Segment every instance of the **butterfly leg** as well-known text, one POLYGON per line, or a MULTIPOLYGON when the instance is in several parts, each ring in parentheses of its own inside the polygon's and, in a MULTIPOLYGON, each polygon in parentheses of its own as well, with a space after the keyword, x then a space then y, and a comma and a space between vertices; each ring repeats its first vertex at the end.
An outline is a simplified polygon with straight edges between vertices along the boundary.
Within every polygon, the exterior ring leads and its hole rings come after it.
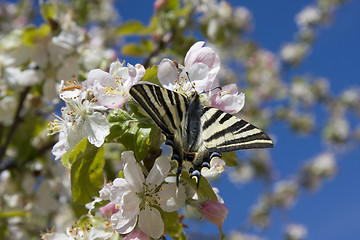
POLYGON ((182 160, 179 156, 178 154, 173 154, 171 160, 176 160, 178 163, 178 167, 176 173, 176 182, 178 188, 179 185, 179 180, 182 169, 182 160))
POLYGON ((199 170, 189 170, 192 171, 190 177, 191 178, 195 177, 195 180, 197 184, 197 189, 199 186, 201 175, 201 174, 199 170))

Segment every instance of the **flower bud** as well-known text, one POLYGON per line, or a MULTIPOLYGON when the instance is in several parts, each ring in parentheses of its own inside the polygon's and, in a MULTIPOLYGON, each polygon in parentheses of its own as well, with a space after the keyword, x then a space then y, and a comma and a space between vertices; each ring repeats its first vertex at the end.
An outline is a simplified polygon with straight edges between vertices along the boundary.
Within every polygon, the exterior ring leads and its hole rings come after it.
POLYGON ((210 222, 216 225, 221 229, 229 211, 227 207, 223 204, 217 201, 209 200, 202 204, 201 205, 201 213, 203 217, 204 217, 210 222))
POLYGON ((106 205, 100 208, 99 210, 103 217, 104 216, 106 218, 110 219, 111 215, 118 212, 120 210, 118 209, 117 209, 115 204, 111 202, 106 205))
POLYGON ((138 228, 135 229, 135 230, 128 234, 122 239, 124 240, 149 240, 149 236, 143 232, 138 228))

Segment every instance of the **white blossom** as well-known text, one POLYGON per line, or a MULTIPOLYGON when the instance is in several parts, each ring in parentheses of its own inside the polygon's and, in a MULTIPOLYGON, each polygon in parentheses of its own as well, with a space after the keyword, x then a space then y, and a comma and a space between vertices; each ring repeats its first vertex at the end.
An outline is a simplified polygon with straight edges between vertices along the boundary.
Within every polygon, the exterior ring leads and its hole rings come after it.
POLYGON ((145 178, 139 165, 134 157, 134 153, 130 151, 122 152, 122 159, 125 163, 124 168, 124 178, 118 178, 114 180, 112 184, 108 184, 100 191, 100 195, 105 200, 109 199, 113 203, 119 208, 119 212, 115 213, 111 216, 111 221, 115 230, 122 234, 127 234, 133 231, 137 223, 141 231, 153 238, 159 238, 164 232, 164 224, 159 211, 153 206, 159 206, 162 210, 170 212, 176 211, 185 204, 185 189, 181 184, 176 192, 176 183, 163 183, 170 170, 170 160, 166 157, 162 156, 156 160, 153 167, 147 177, 145 178), (156 221, 156 225, 152 224, 156 221))
POLYGON ((297 224, 289 224, 286 228, 286 239, 289 240, 302 240, 306 238, 307 234, 307 230, 305 226, 297 224))
POLYGON ((52 152, 58 160, 65 152, 72 150, 81 139, 87 138, 89 142, 99 148, 104 142, 106 136, 110 133, 109 124, 105 115, 99 111, 105 111, 107 109, 101 106, 96 103, 87 99, 87 92, 79 86, 71 89, 66 89, 60 94, 60 98, 66 103, 66 107, 62 108, 62 117, 55 120, 49 124, 49 128, 52 132, 52 134, 59 133, 59 139, 58 143, 54 145, 52 152))
POLYGON ((138 64, 134 65, 129 64, 124 68, 118 61, 111 64, 109 73, 103 71, 99 69, 94 69, 89 72, 87 82, 86 80, 86 85, 90 88, 92 87, 95 96, 99 103, 100 104, 108 108, 117 108, 123 106, 127 99, 129 95, 129 90, 134 84, 138 83, 145 73, 145 69, 142 65, 138 64))
POLYGON ((288 43, 283 46, 280 52, 280 55, 283 61, 292 64, 296 64, 300 63, 307 53, 308 53, 309 49, 308 45, 303 43, 288 43))
POLYGON ((322 17, 320 9, 314 6, 308 6, 303 9, 295 16, 295 20, 298 26, 301 27, 308 27, 312 25, 318 24, 321 20, 322 17))

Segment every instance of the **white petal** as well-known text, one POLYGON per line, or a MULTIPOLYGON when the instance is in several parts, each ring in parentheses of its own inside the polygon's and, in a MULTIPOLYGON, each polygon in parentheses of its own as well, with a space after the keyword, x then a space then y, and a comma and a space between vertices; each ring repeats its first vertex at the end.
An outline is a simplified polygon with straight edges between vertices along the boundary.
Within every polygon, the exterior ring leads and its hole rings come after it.
POLYGON ((135 159, 134 154, 132 151, 127 151, 122 153, 121 158, 125 163, 124 168, 124 175, 125 179, 130 186, 132 187, 133 191, 138 192, 138 193, 143 191, 143 190, 145 179, 141 169, 135 159))
POLYGON ((67 140, 65 131, 61 131, 59 135, 59 139, 57 143, 53 146, 52 153, 55 157, 55 160, 57 160, 61 158, 67 151, 66 150, 66 144, 67 144, 66 140, 67 140))
POLYGON ((135 192, 131 191, 127 192, 128 193, 123 194, 122 203, 121 201, 120 209, 124 217, 133 217, 138 214, 140 210, 139 207, 141 200, 135 192))
POLYGON ((193 64, 194 58, 196 58, 197 57, 193 54, 199 49, 202 48, 205 43, 204 41, 199 41, 192 45, 192 46, 188 51, 186 54, 184 61, 185 66, 191 66, 189 65, 193 64))
MULTIPOLYGON (((110 187, 110 197, 109 199, 115 204, 119 206, 122 204, 122 199, 124 194, 130 191, 130 187, 124 178, 116 178, 113 182, 113 183, 110 187)), ((104 193, 105 195, 107 191, 108 191, 104 186, 104 193)))
POLYGON ((151 237, 157 239, 161 237, 163 235, 164 231, 164 223, 161 217, 160 213, 157 209, 149 207, 148 207, 141 211, 140 210, 138 226, 141 230, 142 231, 151 237))
POLYGON ((168 86, 166 85, 173 84, 178 78, 178 68, 177 70, 175 63, 171 60, 166 58, 162 60, 158 68, 158 73, 157 71, 158 78, 160 82, 163 86, 168 86))
POLYGON ((225 161, 219 158, 215 158, 211 160, 210 165, 210 169, 207 168, 203 168, 201 171, 201 173, 204 177, 208 178, 215 177, 222 173, 224 171, 225 161))
POLYGON ((169 173, 171 166, 169 157, 163 156, 159 156, 161 157, 157 158, 149 174, 146 179, 146 185, 151 185, 152 187, 159 186, 165 179, 169 173))
POLYGON ((84 129, 83 127, 84 134, 87 134, 89 142, 97 147, 100 147, 104 142, 105 138, 110 132, 109 128, 109 124, 106 117, 102 114, 99 112, 95 112, 91 115, 86 115, 84 123, 84 129))
POLYGON ((137 216, 136 216, 132 218, 124 218, 120 212, 116 213, 111 216, 111 222, 113 225, 113 229, 117 230, 115 231, 121 234, 126 234, 132 231, 135 227, 137 220, 137 216))
POLYGON ((175 189, 177 188, 175 183, 172 183, 168 184, 164 184, 161 190, 158 194, 160 198, 159 204, 160 204, 161 209, 167 212, 177 211, 178 210, 183 206, 185 205, 186 196, 185 193, 185 188, 180 184, 178 188, 179 189, 175 189), (177 193, 175 192, 178 191, 177 193))
POLYGON ((96 80, 100 81, 98 82, 111 83, 115 84, 115 79, 108 73, 99 69, 93 69, 95 70, 91 70, 88 74, 87 80, 86 81, 86 85, 91 86, 93 86, 95 81, 96 80))

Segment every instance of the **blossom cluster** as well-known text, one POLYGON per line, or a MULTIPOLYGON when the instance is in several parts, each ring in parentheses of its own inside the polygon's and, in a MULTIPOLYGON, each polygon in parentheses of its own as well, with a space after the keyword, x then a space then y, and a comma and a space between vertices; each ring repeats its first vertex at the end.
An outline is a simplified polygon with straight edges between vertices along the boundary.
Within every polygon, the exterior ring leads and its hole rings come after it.
MULTIPOLYGON (((174 176, 174 167, 169 156, 161 156, 157 158, 149 171, 145 170, 145 163, 135 158, 136 151, 122 151, 121 157, 123 177, 115 179, 103 187, 94 203, 101 201, 110 203, 99 209, 103 216, 110 221, 114 230, 121 234, 130 236, 140 234, 154 238, 160 238, 165 232, 163 218, 164 212, 176 212, 186 205, 194 206, 206 219, 215 224, 221 229, 228 211, 220 197, 209 201, 204 195, 200 199, 193 189, 189 192, 190 185, 185 181, 181 181, 177 186, 174 176)), ((122 109, 126 111, 132 111, 127 105, 133 103, 129 93, 130 88, 135 84, 140 84, 146 72, 144 67, 140 64, 132 65, 116 61, 110 64, 109 73, 99 69, 94 69, 89 72, 85 81, 79 82, 75 79, 60 82, 59 94, 65 105, 61 110, 61 114, 48 127, 52 134, 59 133, 59 140, 54 146, 52 151, 56 159, 62 158, 65 154, 69 154, 82 139, 86 138, 88 142, 99 148, 107 142, 107 137, 111 132, 110 124, 108 118, 113 112, 122 109)), ((188 96, 195 91, 200 95, 201 102, 230 113, 238 113, 244 105, 245 99, 243 92, 239 94, 236 84, 231 84, 218 88, 219 82, 217 76, 220 69, 220 60, 218 55, 211 47, 204 47, 205 42, 197 42, 190 48, 185 57, 183 66, 167 58, 163 59, 159 64, 156 75, 159 81, 163 87, 188 96)), ((219 158, 214 158, 210 164, 210 168, 201 172, 204 177, 213 177, 224 171, 225 162, 219 158)))

